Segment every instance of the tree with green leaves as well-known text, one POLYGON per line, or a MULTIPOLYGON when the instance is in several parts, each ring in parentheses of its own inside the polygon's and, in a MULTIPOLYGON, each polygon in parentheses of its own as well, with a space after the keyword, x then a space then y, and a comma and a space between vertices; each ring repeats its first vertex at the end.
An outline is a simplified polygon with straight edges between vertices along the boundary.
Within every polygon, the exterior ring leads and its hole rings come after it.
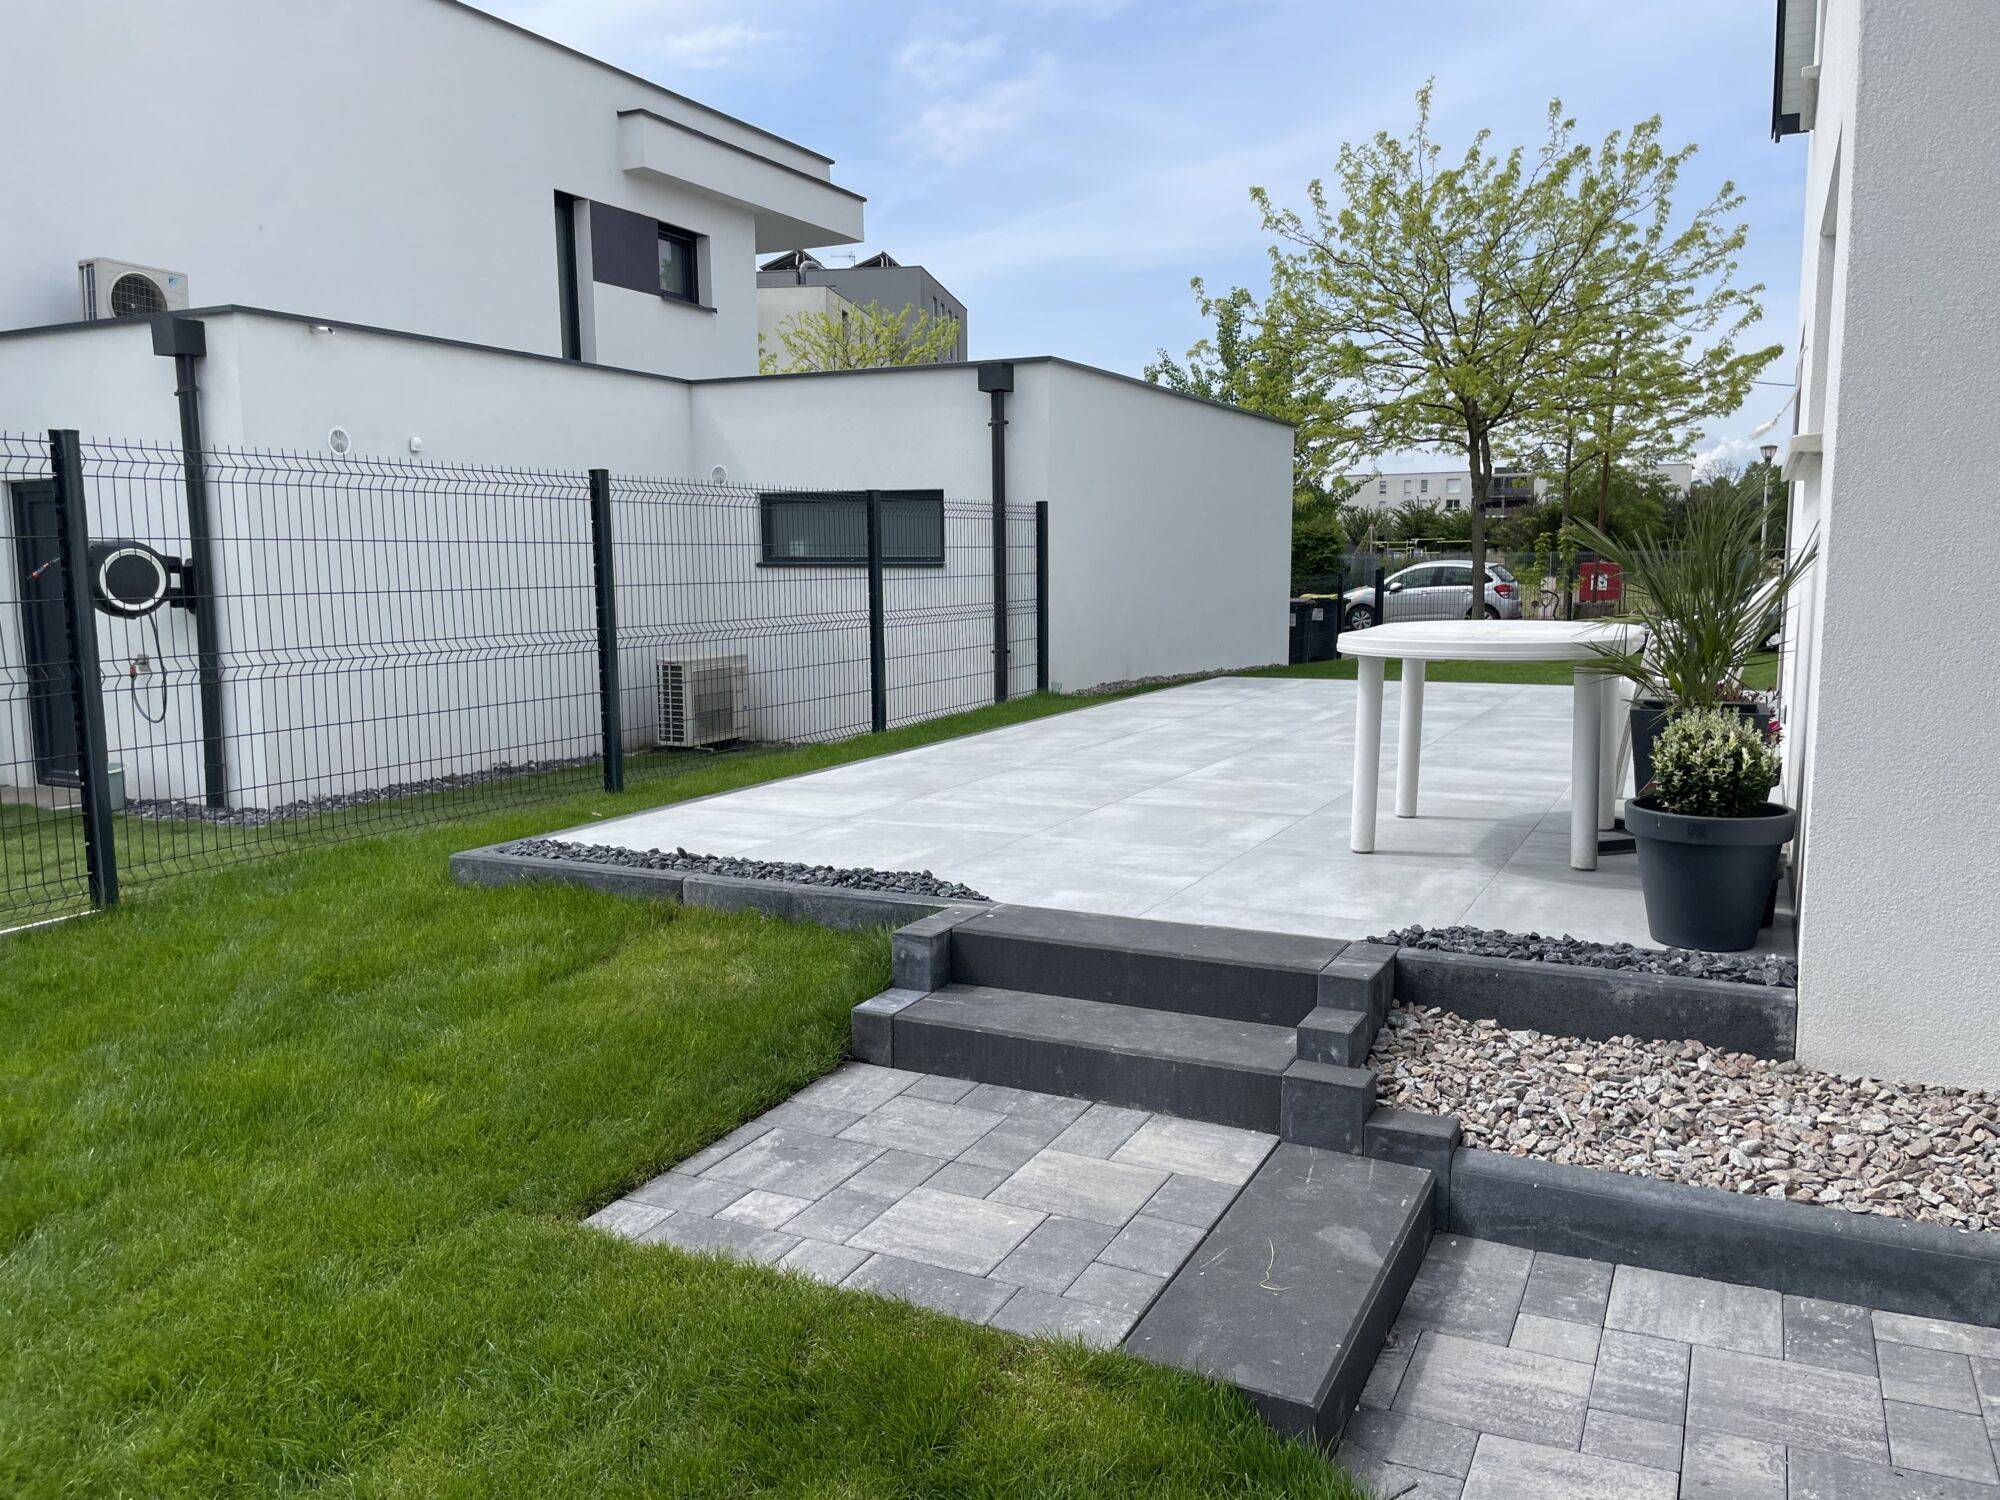
POLYGON ((948 359, 955 350, 959 331, 958 320, 913 305, 892 313, 872 304, 862 304, 836 312, 801 312, 785 319, 776 330, 783 352, 760 347, 760 373, 777 374, 857 369, 937 363, 948 359))
MULTIPOLYGON (((1266 230, 1275 234, 1273 291, 1264 318, 1296 327, 1288 338, 1314 351, 1316 377, 1328 381, 1346 428, 1338 440, 1369 454, 1426 448, 1464 453, 1471 473, 1471 546, 1475 577, 1485 564, 1487 503, 1498 449, 1531 446, 1563 421, 1601 420, 1615 436, 1619 412, 1645 409, 1663 375, 1665 349, 1694 360, 1697 352, 1669 335, 1684 324, 1692 341, 1715 330, 1736 303, 1725 300, 1704 330, 1699 310, 1714 301, 1713 281, 1726 282, 1745 231, 1723 222, 1740 200, 1728 184, 1676 231, 1673 197, 1692 148, 1664 149, 1657 117, 1608 136, 1594 149, 1575 140, 1575 124, 1552 102, 1542 144, 1496 154, 1484 130, 1451 162, 1430 135, 1431 88, 1417 94, 1418 118, 1408 137, 1377 136, 1342 148, 1335 166, 1336 204, 1318 179, 1307 187, 1308 214, 1278 209, 1263 188, 1252 189, 1266 230), (1605 351, 1618 351, 1617 401, 1583 393, 1583 383, 1606 376, 1605 351), (1641 319, 1630 345, 1617 341, 1622 321, 1641 319)), ((1719 373, 1747 381, 1746 365, 1723 363, 1719 373)))

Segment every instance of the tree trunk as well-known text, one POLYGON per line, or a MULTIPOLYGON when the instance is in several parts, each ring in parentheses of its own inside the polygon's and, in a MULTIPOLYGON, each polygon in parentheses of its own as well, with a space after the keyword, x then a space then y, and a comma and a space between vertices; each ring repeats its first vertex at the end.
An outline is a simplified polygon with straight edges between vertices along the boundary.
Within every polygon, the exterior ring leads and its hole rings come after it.
POLYGON ((1485 516, 1491 473, 1491 451, 1484 433, 1476 433, 1468 445, 1471 473, 1471 595, 1467 618, 1476 620, 1484 618, 1486 554, 1485 516))
POLYGON ((1551 559, 1561 587, 1561 597, 1558 611, 1559 619, 1570 620, 1574 618, 1574 605, 1571 593, 1571 582, 1561 564, 1561 540, 1571 518, 1571 498, 1569 489, 1574 473, 1573 432, 1565 431, 1564 472, 1561 505, 1561 519, 1558 532, 1555 556, 1551 559))
POLYGON ((1608 530, 1608 500, 1610 484, 1611 460, 1608 451, 1601 455, 1597 512, 1597 525, 1600 530, 1608 530))

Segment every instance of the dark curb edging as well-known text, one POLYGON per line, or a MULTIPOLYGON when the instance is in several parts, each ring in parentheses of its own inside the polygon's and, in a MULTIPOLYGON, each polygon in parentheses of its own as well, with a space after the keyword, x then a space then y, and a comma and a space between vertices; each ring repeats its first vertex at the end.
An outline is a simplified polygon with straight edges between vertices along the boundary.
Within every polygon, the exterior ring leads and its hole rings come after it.
POLYGON ((1395 951, 1395 998, 1398 1003, 1442 1009, 1471 1019, 1491 1019, 1506 1027, 1599 1040, 1625 1034, 1649 1040, 1699 1040, 1714 1047, 1783 1061, 1795 1057, 1797 1021, 1796 990, 1726 981, 1406 948, 1395 951))
POLYGON ((504 853, 499 845, 454 853, 449 862, 453 878, 466 885, 500 886, 528 881, 546 881, 720 910, 760 912, 771 917, 849 930, 880 926, 901 926, 944 911, 980 912, 988 905, 847 888, 547 859, 504 853))

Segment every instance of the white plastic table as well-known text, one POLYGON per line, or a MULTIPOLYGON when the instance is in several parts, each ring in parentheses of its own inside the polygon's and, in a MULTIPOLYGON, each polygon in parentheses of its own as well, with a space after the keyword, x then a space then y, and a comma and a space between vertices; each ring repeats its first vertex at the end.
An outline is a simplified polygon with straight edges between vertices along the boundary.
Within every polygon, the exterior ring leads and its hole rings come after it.
POLYGON ((1416 817, 1426 665, 1430 660, 1574 661, 1570 865, 1582 871, 1598 867, 1598 829, 1613 827, 1619 774, 1615 755, 1621 740, 1616 727, 1622 680, 1600 668, 1593 643, 1631 649, 1644 643, 1645 631, 1635 626, 1587 622, 1462 620, 1394 623, 1339 635, 1339 651, 1360 659, 1351 817, 1351 848, 1358 853, 1374 852, 1385 659, 1393 657, 1403 661, 1398 748, 1396 815, 1405 818, 1416 817))

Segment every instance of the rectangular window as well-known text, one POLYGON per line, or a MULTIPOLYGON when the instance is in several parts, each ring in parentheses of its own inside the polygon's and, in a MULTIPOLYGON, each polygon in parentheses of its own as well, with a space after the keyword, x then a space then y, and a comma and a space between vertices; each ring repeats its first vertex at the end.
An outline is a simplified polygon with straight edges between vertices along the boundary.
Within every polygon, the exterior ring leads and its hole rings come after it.
POLYGON ((1455 495, 1448 495, 1446 499, 1444 508, 1448 511, 1456 511, 1462 508, 1462 502, 1460 498, 1455 495))
POLYGON ((1429 481, 1427 478, 1419 481, 1420 494, 1429 494, 1429 481))
POLYGON ((1402 494, 1407 497, 1412 494, 1412 481, 1406 478, 1403 482, 1402 494))
POLYGON ((558 192, 554 196, 554 206, 559 294, 559 330, 561 355, 565 360, 581 360, 580 309, 576 259, 576 199, 569 194, 558 192))
MULTIPOLYGON (((761 494, 761 563, 771 566, 831 566, 868 564, 866 493, 771 493, 761 494)), ((937 567, 944 564, 944 524, 942 491, 883 491, 881 506, 882 549, 884 565, 937 567)))
POLYGON ((659 290, 663 296, 689 302, 698 302, 696 236, 661 223, 658 230, 659 290))
POLYGON ((1452 495, 1456 495, 1460 493, 1461 487, 1461 481, 1456 478, 1448 478, 1446 482, 1446 493, 1452 495))
POLYGON ((1378 495, 1387 495, 1389 490, 1389 485, 1387 479, 1382 479, 1378 481, 1378 495))

